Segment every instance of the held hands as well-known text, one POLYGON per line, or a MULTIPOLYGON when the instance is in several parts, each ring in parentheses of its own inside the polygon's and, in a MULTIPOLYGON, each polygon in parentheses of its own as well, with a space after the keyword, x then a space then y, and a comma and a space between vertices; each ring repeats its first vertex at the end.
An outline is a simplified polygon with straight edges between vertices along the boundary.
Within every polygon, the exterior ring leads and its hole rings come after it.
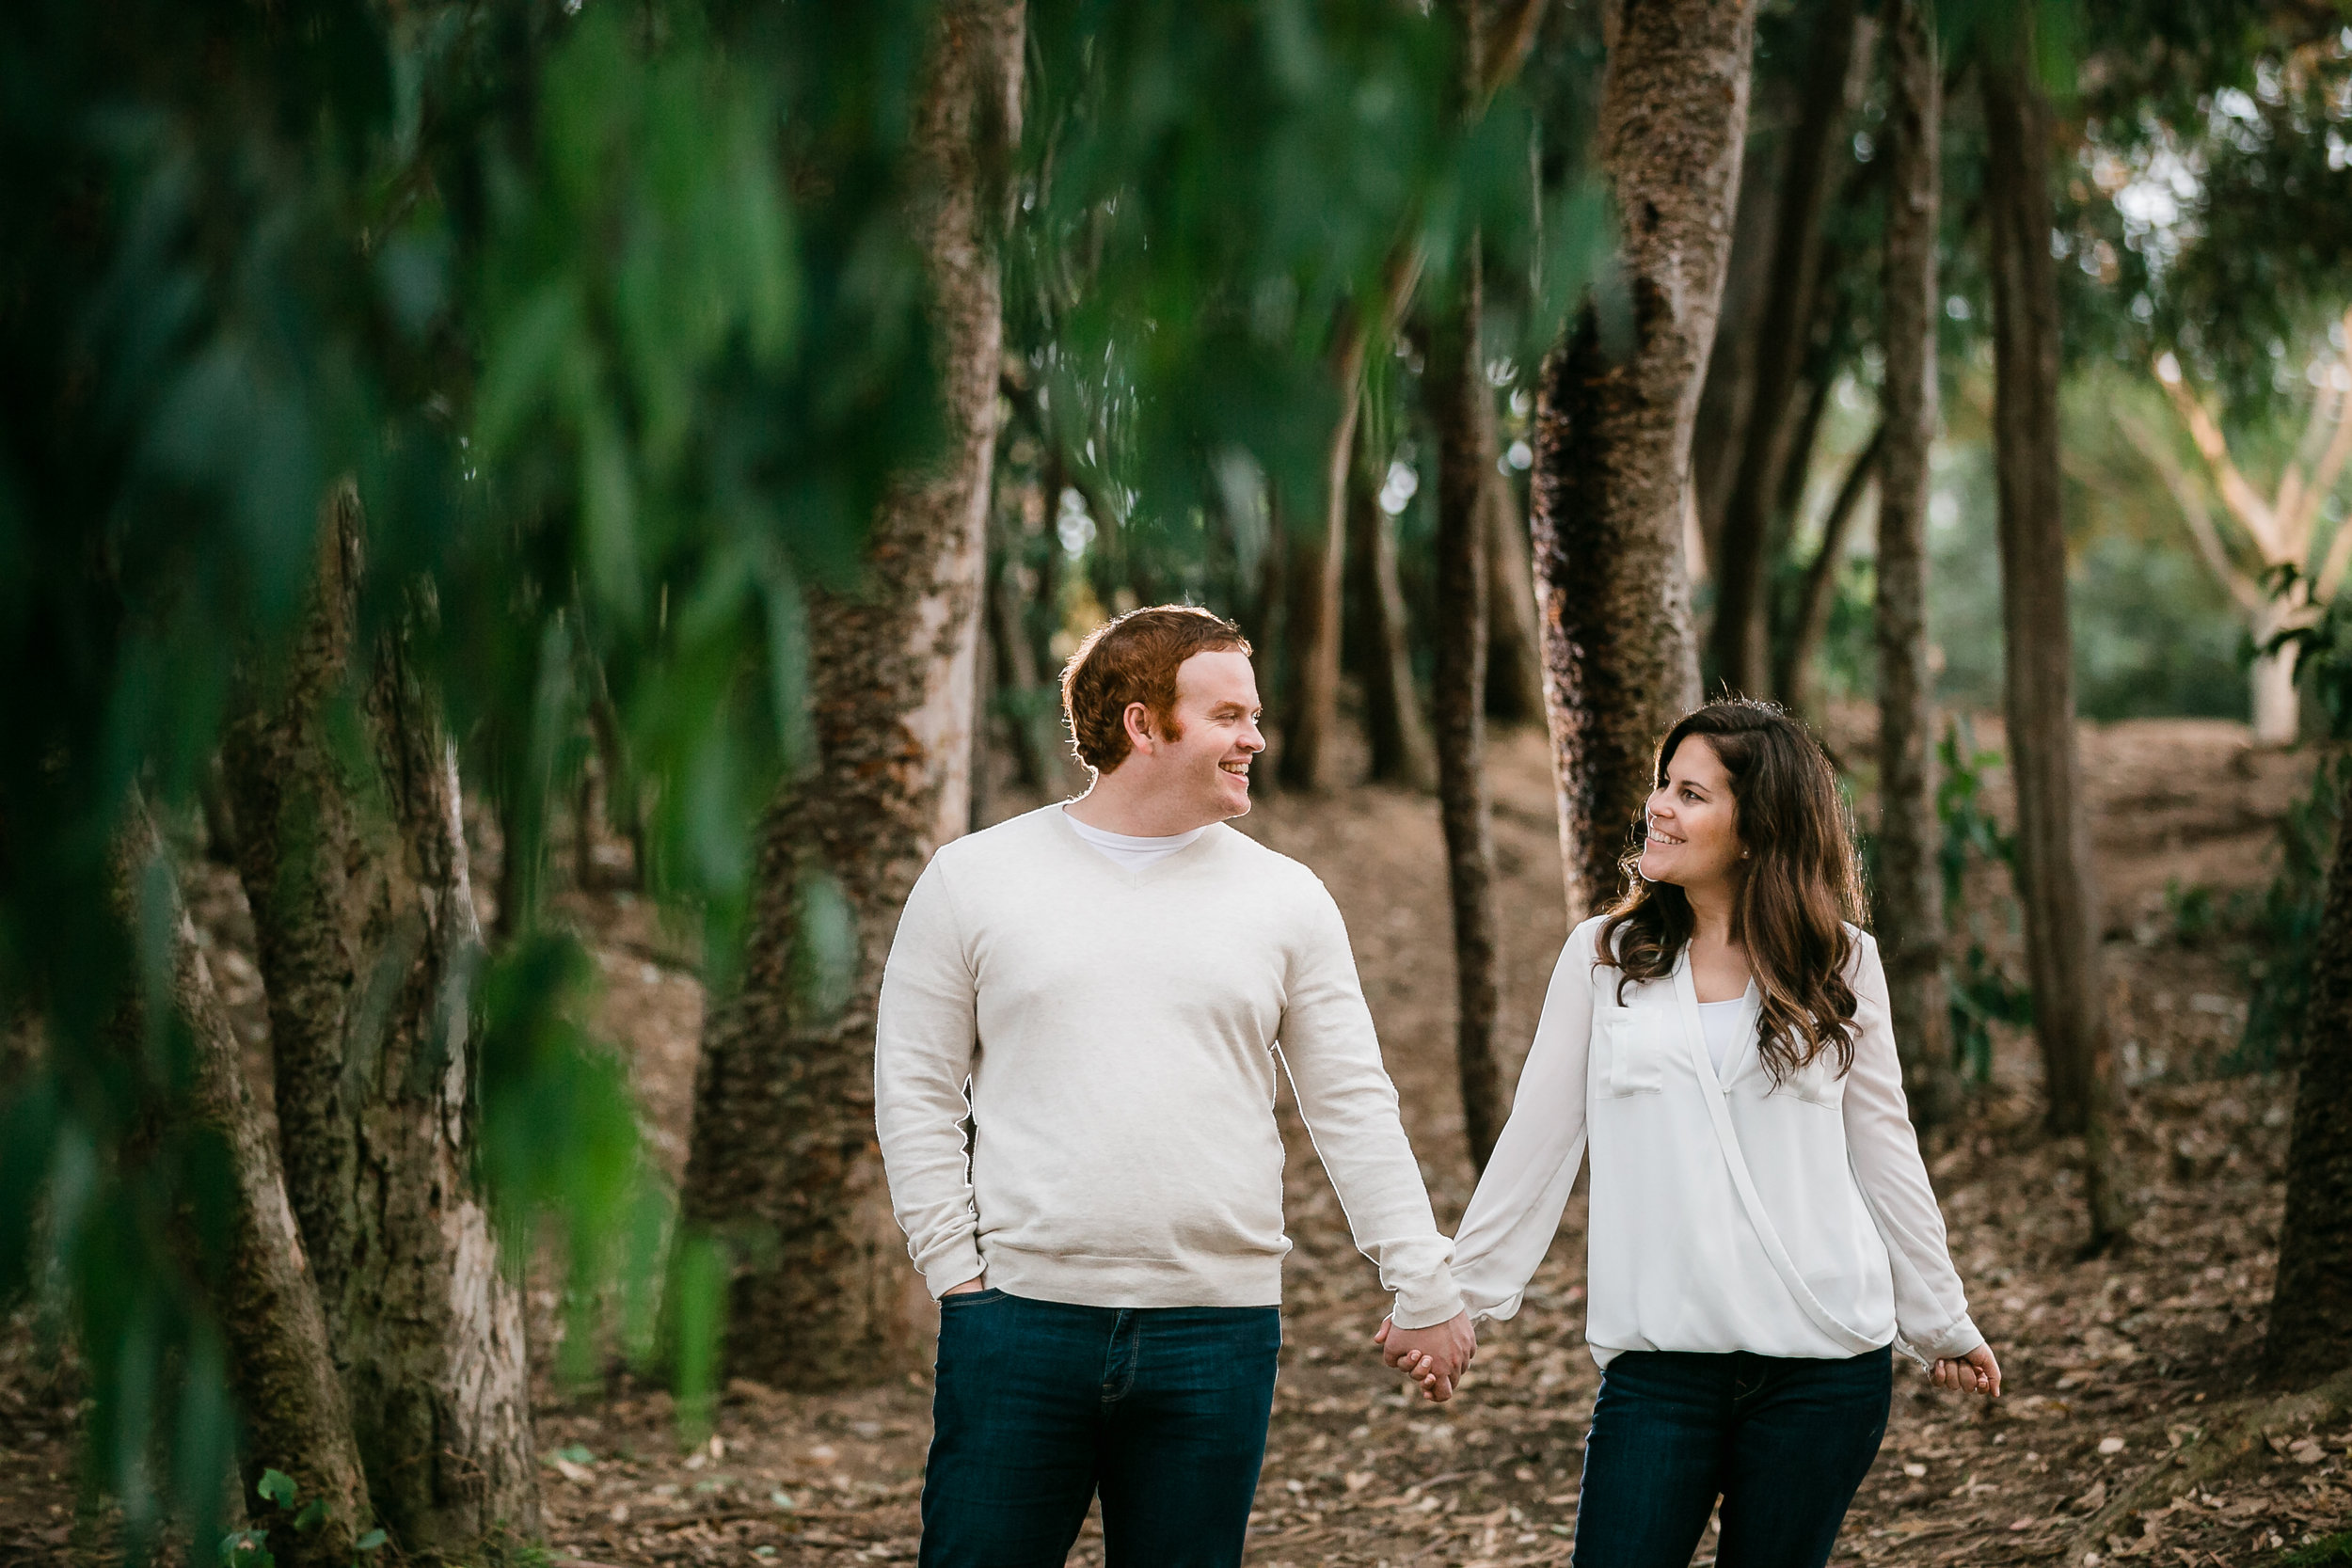
POLYGON ((1418 1329, 1402 1329, 1386 1318, 1373 1338, 1382 1348, 1385 1364, 1403 1370, 1420 1384, 1424 1397, 1435 1403, 1448 1400, 1475 1354, 1476 1335, 1468 1310, 1442 1323, 1418 1329))
POLYGON ((1938 1358, 1931 1370, 1931 1381, 1936 1387, 1980 1394, 1989 1399, 1997 1399, 2001 1391, 2001 1372, 1990 1345, 1981 1344, 1964 1357, 1957 1359, 1938 1358))

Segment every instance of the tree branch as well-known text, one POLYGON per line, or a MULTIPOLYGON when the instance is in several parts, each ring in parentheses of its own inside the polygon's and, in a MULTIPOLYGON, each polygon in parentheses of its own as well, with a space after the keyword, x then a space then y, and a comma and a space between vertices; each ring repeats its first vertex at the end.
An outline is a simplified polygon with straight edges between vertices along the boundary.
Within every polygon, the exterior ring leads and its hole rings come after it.
POLYGON ((2175 499, 2201 556, 2217 578, 2249 613, 2261 608, 2264 599, 2259 587, 2230 562, 2214 523, 2210 510, 2160 436, 2142 420, 2129 414, 2118 414, 2117 422, 2132 444, 2150 461, 2175 499))
POLYGON ((2213 477, 2226 507, 2256 543, 2266 561, 2276 563, 2293 558, 2278 534, 2276 515, 2233 463, 2218 422, 2205 403, 2188 387, 2185 372, 2173 359, 2169 373, 2166 356, 2156 360, 2156 379, 2189 433, 2213 477))

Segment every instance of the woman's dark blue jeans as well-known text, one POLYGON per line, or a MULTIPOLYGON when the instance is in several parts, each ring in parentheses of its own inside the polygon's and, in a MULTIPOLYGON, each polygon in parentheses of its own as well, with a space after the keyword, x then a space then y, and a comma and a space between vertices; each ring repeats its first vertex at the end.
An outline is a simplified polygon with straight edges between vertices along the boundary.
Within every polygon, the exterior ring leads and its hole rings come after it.
POLYGON ((1745 1354, 1622 1352, 1606 1366, 1587 1443, 1572 1560, 1573 1568, 1687 1568, 1720 1495, 1719 1568, 1820 1568, 1827 1563, 1848 1506, 1874 1459, 1885 1428, 1891 1395, 1890 1354, 1883 1348, 1850 1359, 1795 1359, 1745 1354))
POLYGON ((944 1297, 934 1399, 934 1428, 922 1500, 921 1568, 1042 1568, 1062 1563, 1099 1489, 1110 1568, 1229 1568, 1239 1563, 1265 1443, 1280 1343, 1279 1311, 1273 1307, 1110 1308, 1050 1303, 988 1291, 944 1297))

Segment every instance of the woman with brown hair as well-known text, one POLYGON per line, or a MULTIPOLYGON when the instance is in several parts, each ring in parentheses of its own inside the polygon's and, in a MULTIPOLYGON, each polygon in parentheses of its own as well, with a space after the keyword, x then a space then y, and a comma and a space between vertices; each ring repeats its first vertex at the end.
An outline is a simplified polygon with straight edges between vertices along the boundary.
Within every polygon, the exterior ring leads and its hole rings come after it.
POLYGON ((1678 721, 1661 743, 1641 848, 1616 905, 1575 928, 1557 965, 1510 1118, 1455 1240, 1454 1275, 1476 1317, 1510 1318, 1551 1241, 1589 1140, 1591 1159, 1587 1340, 1604 1373, 1586 1449, 1573 1560, 1578 1568, 1684 1568, 1720 1497, 1721 1568, 1820 1568, 1883 1434, 1891 1392, 1890 1343, 1929 1370, 1936 1386, 1997 1397, 2001 1373, 1971 1320, 1908 1117, 1877 945, 1856 924, 1863 903, 1851 827, 1827 760, 1807 733, 1777 706, 1736 700, 1704 705, 1678 721))

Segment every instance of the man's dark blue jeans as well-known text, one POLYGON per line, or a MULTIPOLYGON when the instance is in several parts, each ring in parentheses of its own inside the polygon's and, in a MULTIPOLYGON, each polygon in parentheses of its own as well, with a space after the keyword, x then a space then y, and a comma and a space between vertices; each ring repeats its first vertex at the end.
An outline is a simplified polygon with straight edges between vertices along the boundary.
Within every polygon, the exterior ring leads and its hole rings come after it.
POLYGON ((1883 1349, 1849 1359, 1794 1359, 1745 1354, 1621 1352, 1606 1367, 1587 1443, 1572 1560, 1573 1568, 1687 1568, 1719 1495, 1722 1498, 1717 1568, 1820 1568, 1829 1559, 1847 1508, 1875 1457, 1888 1419, 1892 1379, 1889 1353, 1883 1349))
POLYGON ((1280 1340, 1278 1308, 1108 1308, 1043 1302, 987 1290, 943 1298, 934 1404, 934 1429, 922 1500, 921 1568, 1046 1568, 1062 1563, 1099 1489, 1110 1568, 1228 1568, 1239 1564, 1267 1433, 1280 1340))

